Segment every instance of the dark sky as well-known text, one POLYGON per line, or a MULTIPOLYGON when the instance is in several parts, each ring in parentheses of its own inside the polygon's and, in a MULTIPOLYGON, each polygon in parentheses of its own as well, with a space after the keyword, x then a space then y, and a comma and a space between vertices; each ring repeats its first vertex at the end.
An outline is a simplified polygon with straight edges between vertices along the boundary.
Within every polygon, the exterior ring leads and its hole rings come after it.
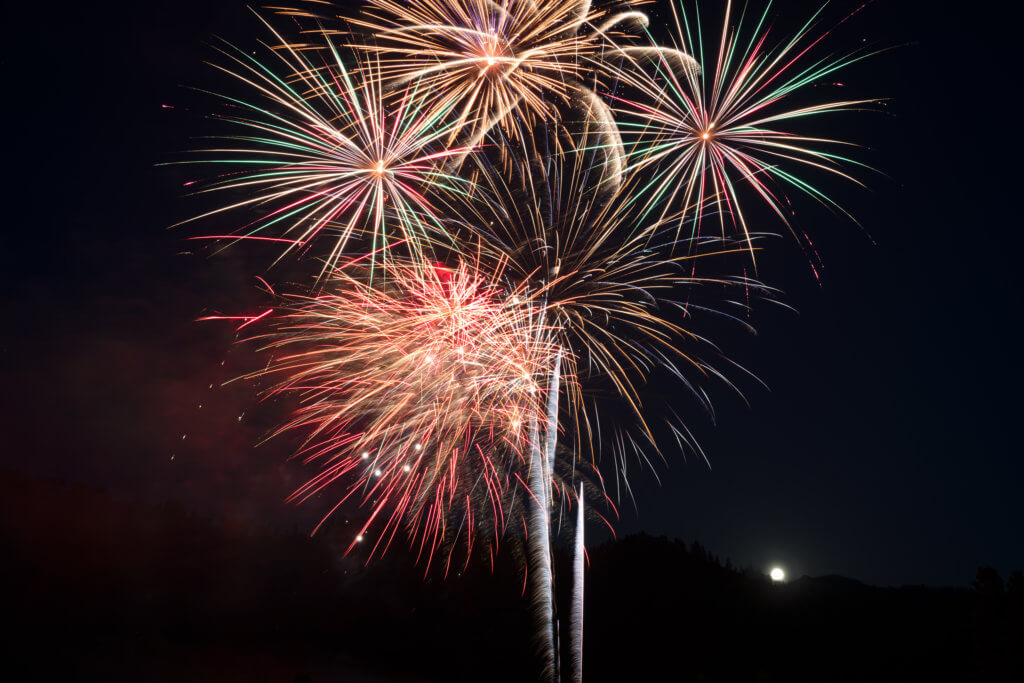
MULTIPOLYGON (((1024 469, 1016 436, 1021 378, 1017 335, 1020 285, 1016 272, 1021 244, 1011 102, 1018 78, 1014 44, 998 36, 998 16, 943 11, 922 0, 877 1, 856 17, 828 45, 837 52, 861 42, 889 50, 841 77, 855 94, 890 98, 875 111, 842 117, 840 135, 865 145, 860 157, 883 173, 863 172, 870 190, 830 186, 866 229, 809 208, 796 219, 815 238, 826 267, 819 283, 793 240, 776 239, 760 273, 799 313, 765 305, 754 311, 757 337, 723 328, 722 347, 769 386, 740 380, 750 407, 721 386, 716 425, 695 410, 690 423, 713 465, 669 454, 660 482, 636 466, 637 511, 627 501, 619 527, 699 540, 714 552, 760 568, 779 562, 794 575, 839 573, 877 584, 966 584, 980 563, 1006 570, 1024 567, 1024 506, 1018 493, 1024 469)), ((223 84, 202 61, 213 55, 206 44, 215 33, 255 48, 259 29, 239 1, 47 4, 5 3, 2 46, 4 158, 2 394, 5 444, 0 467, 99 485, 118 494, 181 501, 194 510, 254 523, 262 520, 304 528, 319 509, 286 507, 282 500, 308 472, 286 460, 287 444, 253 447, 283 407, 257 405, 245 386, 219 386, 252 363, 226 328, 192 322, 211 309, 235 310, 256 300, 253 277, 269 260, 269 253, 243 249, 210 259, 185 240, 189 229, 165 229, 197 210, 180 187, 192 171, 155 166, 193 145, 188 136, 204 132, 203 99, 184 87, 223 84)), ((784 31, 811 11, 807 2, 778 2, 772 19, 784 31)), ((838 1, 831 16, 856 6, 838 1)))

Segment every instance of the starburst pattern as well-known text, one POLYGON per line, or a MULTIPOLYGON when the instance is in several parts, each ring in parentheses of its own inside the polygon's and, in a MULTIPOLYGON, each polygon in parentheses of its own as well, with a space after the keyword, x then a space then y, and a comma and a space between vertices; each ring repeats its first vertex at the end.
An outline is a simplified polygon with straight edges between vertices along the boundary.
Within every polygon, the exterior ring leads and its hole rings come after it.
MULTIPOLYGON (((231 145, 202 150, 203 161, 236 170, 223 174, 199 192, 244 193, 244 197, 190 220, 248 208, 258 216, 231 234, 210 236, 222 240, 270 239, 288 244, 285 253, 298 249, 306 252, 323 237, 328 249, 313 252, 325 259, 324 272, 336 264, 352 238, 366 238, 359 243, 387 255, 387 246, 400 240, 416 253, 423 253, 427 241, 444 238, 437 215, 451 196, 471 191, 470 182, 443 170, 446 159, 465 154, 470 148, 450 147, 446 141, 457 125, 444 121, 450 107, 436 105, 419 83, 411 83, 394 98, 385 101, 381 78, 358 79, 331 41, 313 45, 289 43, 267 25, 279 44, 271 50, 275 60, 265 64, 244 52, 227 46, 221 51, 233 65, 216 67, 247 87, 256 99, 218 96, 230 106, 219 118, 238 127, 242 134, 223 137, 231 145)), ((373 74, 380 66, 373 61, 357 64, 358 75, 373 74)))
POLYGON ((699 208, 684 218, 692 224, 693 235, 702 234, 702 223, 708 215, 717 215, 722 234, 740 233, 749 243, 753 231, 744 208, 743 187, 751 190, 790 228, 790 203, 784 193, 786 188, 794 189, 835 210, 844 210, 803 172, 818 171, 860 184, 845 168, 861 164, 838 150, 851 145, 841 140, 797 132, 797 126, 809 119, 866 106, 870 100, 828 100, 808 103, 802 94, 819 84, 835 85, 835 73, 867 55, 861 52, 839 57, 813 57, 814 50, 829 33, 815 34, 821 13, 820 9, 793 37, 772 48, 766 27, 770 2, 750 30, 741 20, 734 28, 732 1, 726 3, 721 33, 716 48, 706 42, 698 12, 689 14, 682 2, 672 5, 676 31, 674 49, 650 53, 644 61, 648 68, 630 71, 630 82, 640 94, 636 99, 617 98, 616 112, 624 119, 620 124, 630 144, 631 168, 652 168, 645 190, 657 199, 651 204, 666 207, 682 204, 699 208), (694 55, 694 61, 678 55, 694 55))

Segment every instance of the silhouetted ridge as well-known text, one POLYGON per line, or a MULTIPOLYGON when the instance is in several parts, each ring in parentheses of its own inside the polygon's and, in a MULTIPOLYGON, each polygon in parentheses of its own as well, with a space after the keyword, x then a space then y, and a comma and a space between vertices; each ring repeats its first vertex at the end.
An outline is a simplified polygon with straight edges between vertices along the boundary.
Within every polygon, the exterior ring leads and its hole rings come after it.
MULTIPOLYGON (((40 680, 115 681, 199 681, 306 680, 311 681, 529 681, 534 676, 529 615, 522 594, 522 572, 509 543, 494 565, 478 560, 445 579, 414 564, 402 547, 365 568, 362 558, 344 557, 344 519, 321 536, 240 527, 196 517, 175 504, 157 505, 117 499, 94 487, 33 480, 0 470, 0 524, 5 617, 18 628, 6 644, 13 654, 8 670, 30 666, 40 680)), ((586 681, 891 681, 1024 681, 1020 643, 1024 642, 1022 580, 1016 573, 1006 583, 990 568, 980 570, 972 588, 877 588, 843 576, 804 577, 775 585, 761 572, 722 561, 699 544, 637 534, 590 548, 586 591, 585 664, 586 681)), ((557 584, 562 606, 570 585, 557 584)), ((555 560, 562 566, 570 559, 562 551, 555 560)))

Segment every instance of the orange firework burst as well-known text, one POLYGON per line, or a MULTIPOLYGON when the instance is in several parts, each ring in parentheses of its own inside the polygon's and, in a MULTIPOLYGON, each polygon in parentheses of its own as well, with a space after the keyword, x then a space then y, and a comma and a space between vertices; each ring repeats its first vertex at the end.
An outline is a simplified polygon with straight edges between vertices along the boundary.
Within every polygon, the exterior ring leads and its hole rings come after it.
POLYGON ((342 478, 348 490, 332 511, 354 495, 372 508, 354 544, 368 538, 374 524, 373 552, 385 550, 403 523, 428 565, 440 543, 464 535, 472 551, 474 529, 482 525, 493 529, 495 543, 508 523, 513 491, 526 482, 531 426, 543 421, 542 406, 554 345, 538 308, 517 294, 499 291, 469 263, 462 261, 456 269, 394 262, 385 268, 386 282, 352 268, 337 271, 321 296, 296 298, 290 314, 279 319, 277 333, 268 340, 268 347, 280 354, 262 375, 282 378, 271 392, 297 394, 302 403, 293 419, 278 431, 298 430, 308 435, 300 454, 308 462, 321 462, 323 470, 293 494, 292 500, 305 500, 342 478))
POLYGON ((459 109, 461 123, 484 115, 474 130, 484 132, 496 123, 510 129, 516 110, 529 116, 550 117, 554 100, 569 101, 586 74, 580 59, 596 54, 601 45, 594 34, 581 32, 601 14, 590 10, 590 2, 577 0, 511 0, 505 3, 488 0, 429 0, 413 3, 402 0, 368 0, 367 16, 352 22, 371 32, 377 44, 363 46, 382 55, 384 77, 396 84, 421 79, 459 109))

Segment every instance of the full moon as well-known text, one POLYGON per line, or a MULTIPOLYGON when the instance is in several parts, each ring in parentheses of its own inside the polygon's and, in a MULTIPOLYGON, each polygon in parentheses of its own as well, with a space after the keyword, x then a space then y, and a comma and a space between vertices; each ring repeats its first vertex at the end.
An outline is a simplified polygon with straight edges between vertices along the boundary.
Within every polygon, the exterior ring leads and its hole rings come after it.
POLYGON ((785 574, 784 570, 778 567, 776 567, 771 569, 770 573, 770 577, 773 582, 782 582, 785 578, 785 574))

